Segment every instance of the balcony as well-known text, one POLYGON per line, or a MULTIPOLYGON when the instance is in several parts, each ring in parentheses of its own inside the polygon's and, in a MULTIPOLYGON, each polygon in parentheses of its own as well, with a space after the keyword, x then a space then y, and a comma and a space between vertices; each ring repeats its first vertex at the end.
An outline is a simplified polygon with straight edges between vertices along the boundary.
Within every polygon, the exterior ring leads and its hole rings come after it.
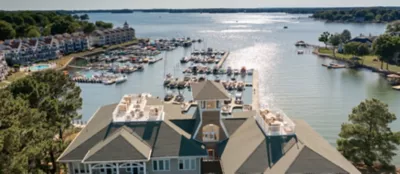
POLYGON ((163 106, 161 105, 147 105, 147 98, 152 96, 148 94, 132 94, 130 95, 125 95, 117 106, 113 113, 113 121, 116 122, 130 122, 153 121, 158 121, 163 120, 164 116, 163 106))
POLYGON ((260 112, 256 114, 256 119, 258 124, 267 136, 279 136, 294 135, 295 133, 295 125, 293 121, 282 112, 277 112, 266 110, 260 110, 260 112))

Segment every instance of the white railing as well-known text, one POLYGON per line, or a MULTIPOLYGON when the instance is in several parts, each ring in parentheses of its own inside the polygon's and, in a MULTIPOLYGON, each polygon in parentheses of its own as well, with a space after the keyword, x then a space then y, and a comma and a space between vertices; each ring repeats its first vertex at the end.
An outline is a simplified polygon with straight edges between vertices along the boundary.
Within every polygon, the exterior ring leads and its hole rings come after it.
POLYGON ((295 134, 295 125, 293 121, 282 112, 276 112, 270 111, 269 113, 261 111, 257 113, 255 117, 257 122, 261 128, 267 136, 276 136, 291 135, 295 134))

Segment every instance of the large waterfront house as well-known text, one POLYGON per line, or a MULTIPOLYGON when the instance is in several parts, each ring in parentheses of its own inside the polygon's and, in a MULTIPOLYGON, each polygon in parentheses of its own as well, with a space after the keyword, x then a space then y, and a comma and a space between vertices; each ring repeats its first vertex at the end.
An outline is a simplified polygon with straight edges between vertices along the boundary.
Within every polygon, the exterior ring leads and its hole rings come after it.
POLYGON ((117 44, 122 43, 133 40, 135 37, 135 30, 129 26, 127 22, 125 22, 123 28, 108 29, 102 30, 95 30, 91 35, 91 45, 94 46, 100 46, 117 44))
POLYGON ((333 147, 317 133, 303 120, 291 120, 286 115, 282 115, 255 111, 247 111, 235 112, 229 116, 223 115, 221 109, 226 101, 232 99, 221 84, 213 81, 205 81, 191 85, 193 98, 198 104, 195 114, 182 113, 181 105, 177 105, 165 102, 146 94, 139 94, 125 95, 119 103, 107 105, 99 108, 86 125, 61 155, 57 161, 67 164, 69 174, 159 174, 164 173, 201 174, 250 174, 254 173, 277 174, 320 174, 324 173, 347 174, 356 174, 361 173, 333 147))
POLYGON ((38 38, 30 38, 20 39, 8 40, 4 41, 1 48, 5 55, 5 59, 7 59, 14 64, 26 65, 27 64, 42 61, 50 60, 58 58, 58 51, 57 47, 53 41, 52 37, 40 37, 38 38))

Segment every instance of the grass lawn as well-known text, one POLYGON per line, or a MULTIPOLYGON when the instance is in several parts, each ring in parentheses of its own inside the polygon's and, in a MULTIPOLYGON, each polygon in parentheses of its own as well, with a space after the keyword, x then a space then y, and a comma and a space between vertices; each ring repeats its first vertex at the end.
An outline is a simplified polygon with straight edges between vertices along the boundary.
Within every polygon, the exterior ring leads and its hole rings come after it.
POLYGON ((14 73, 13 73, 9 76, 8 76, 6 80, 10 82, 16 81, 17 80, 27 75, 26 74, 25 72, 20 72, 22 71, 14 73))
MULTIPOLYGON (((377 56, 373 55, 366 55, 368 56, 364 56, 360 57, 363 59, 363 64, 365 65, 379 69, 381 68, 381 62, 379 61, 373 61, 374 59, 378 59, 377 56)), ((336 57, 344 59, 349 59, 354 56, 353 55, 336 53, 336 57)), ((319 53, 331 55, 333 55, 333 54, 332 50, 324 48, 320 48, 319 51, 319 53)), ((393 65, 389 65, 389 70, 392 71, 396 72, 400 72, 400 66, 393 65)), ((383 68, 384 69, 386 69, 386 63, 384 63, 383 68)))
POLYGON ((8 83, 4 82, 0 82, 0 89, 8 85, 8 83))

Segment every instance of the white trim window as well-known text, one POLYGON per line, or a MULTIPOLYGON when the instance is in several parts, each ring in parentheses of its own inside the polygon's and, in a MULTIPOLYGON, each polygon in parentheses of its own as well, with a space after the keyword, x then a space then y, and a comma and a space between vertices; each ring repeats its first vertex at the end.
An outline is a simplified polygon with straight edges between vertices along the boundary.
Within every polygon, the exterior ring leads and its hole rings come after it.
POLYGON ((170 171, 170 159, 163 159, 161 160, 154 160, 152 161, 152 165, 153 171, 170 171))
POLYGON ((196 159, 194 158, 183 158, 178 160, 178 169, 181 170, 196 170, 196 159))

